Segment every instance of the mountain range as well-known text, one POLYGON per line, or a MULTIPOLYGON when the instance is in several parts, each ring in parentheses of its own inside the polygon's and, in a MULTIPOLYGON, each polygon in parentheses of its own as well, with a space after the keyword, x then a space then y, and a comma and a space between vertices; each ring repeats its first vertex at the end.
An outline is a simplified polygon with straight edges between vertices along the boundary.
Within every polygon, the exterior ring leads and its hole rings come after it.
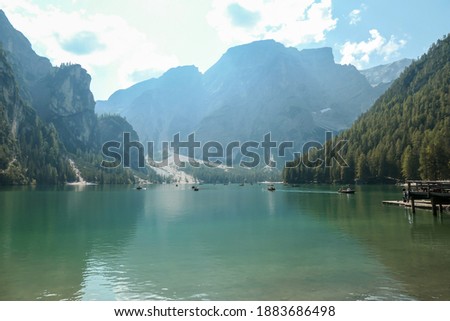
POLYGON ((270 132, 274 141, 294 141, 297 151, 305 141, 314 140, 323 141, 325 131, 337 132, 350 126, 359 115, 367 110, 404 68, 406 64, 394 64, 380 70, 361 72, 351 65, 341 65, 335 63, 331 48, 300 50, 289 48, 272 40, 264 40, 231 48, 210 68, 202 75, 195 66, 183 66, 169 70, 159 78, 150 79, 114 93, 107 101, 97 101, 96 112, 100 114, 119 114, 130 122, 143 140, 155 142, 156 146, 161 146, 161 141, 171 141, 177 132, 183 137, 194 132, 198 141, 218 141, 224 145, 233 141, 252 141, 261 142, 265 134, 270 132), (368 81, 377 72, 381 83, 373 85, 368 81))
MULTIPOLYGON (((299 50, 285 46, 272 40, 259 41, 231 48, 206 72, 202 73, 194 66, 181 66, 169 70, 160 77, 140 82, 129 88, 117 91, 106 101, 95 101, 90 88, 90 75, 78 64, 51 65, 49 60, 36 54, 25 36, 11 25, 4 13, 0 9, 0 124, 0 184, 59 183, 76 180, 79 172, 87 180, 99 183, 128 183, 144 177, 159 179, 153 170, 137 168, 136 162, 131 162, 135 170, 107 169, 101 167, 101 146, 107 140, 120 140, 124 132, 132 132, 132 140, 153 141, 157 149, 163 141, 171 141, 178 132, 183 140, 192 132, 200 142, 217 141, 224 145, 233 141, 242 142, 252 140, 260 143, 268 132, 276 142, 293 141, 297 151, 305 141, 323 141, 325 131, 338 132, 348 127, 380 97, 410 61, 404 61, 359 72, 354 66, 335 64, 331 48, 299 50)), ((208 171, 207 177, 216 176, 208 171)))

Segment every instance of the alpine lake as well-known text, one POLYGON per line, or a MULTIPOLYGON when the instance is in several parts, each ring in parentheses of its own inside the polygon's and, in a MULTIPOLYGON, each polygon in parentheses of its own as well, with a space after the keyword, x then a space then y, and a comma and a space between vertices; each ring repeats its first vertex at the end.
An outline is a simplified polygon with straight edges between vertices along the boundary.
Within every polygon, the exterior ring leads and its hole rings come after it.
POLYGON ((450 300, 450 213, 446 212, 437 216, 426 210, 417 210, 415 214, 403 207, 382 205, 382 200, 398 200, 402 198, 400 186, 357 186, 354 195, 337 194, 337 186, 321 185, 302 185, 298 187, 276 185, 276 191, 270 193, 265 184, 227 185, 199 185, 199 191, 193 191, 190 185, 148 185, 146 190, 137 190, 131 186, 4 187, 0 189, 0 300, 450 300))

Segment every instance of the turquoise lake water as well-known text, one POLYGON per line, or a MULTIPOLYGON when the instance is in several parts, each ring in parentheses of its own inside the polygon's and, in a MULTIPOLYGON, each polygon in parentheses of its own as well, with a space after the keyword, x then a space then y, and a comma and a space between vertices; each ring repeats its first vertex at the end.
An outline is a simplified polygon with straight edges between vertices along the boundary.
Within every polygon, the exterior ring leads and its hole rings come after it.
POLYGON ((430 211, 418 210, 414 216, 410 210, 381 204, 384 199, 401 199, 401 188, 390 186, 358 186, 355 195, 337 195, 335 186, 303 186, 296 188, 278 185, 276 192, 268 192, 264 185, 242 186, 235 185, 201 185, 198 192, 192 191, 190 186, 159 185, 149 186, 147 190, 138 191, 128 186, 69 186, 56 188, 18 187, 0 189, 0 300, 450 300, 450 214, 434 217, 430 211))

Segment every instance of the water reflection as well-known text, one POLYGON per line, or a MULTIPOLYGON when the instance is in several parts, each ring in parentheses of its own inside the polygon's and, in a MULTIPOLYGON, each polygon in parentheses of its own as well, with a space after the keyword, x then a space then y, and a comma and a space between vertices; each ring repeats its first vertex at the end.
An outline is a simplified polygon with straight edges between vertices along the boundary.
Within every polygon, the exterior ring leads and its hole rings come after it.
MULTIPOLYGON (((427 300, 450 300, 450 270, 444 267, 450 266, 450 216, 446 214, 434 218, 431 211, 419 210, 414 215, 410 210, 381 204, 382 200, 401 198, 398 188, 389 186, 357 186, 356 194, 345 197, 338 195, 318 199, 313 196, 301 199, 302 204, 311 209, 311 215, 318 216, 341 229, 345 233, 359 240, 372 251, 377 258, 389 271, 390 275, 400 282, 410 295, 418 299, 427 300)), ((315 187, 319 189, 331 189, 331 187, 315 187)))
POLYGON ((259 186, 242 187, 202 185, 200 192, 192 192, 189 186, 167 186, 151 186, 147 191, 138 191, 125 187, 86 187, 83 191, 75 188, 6 190, 0 191, 0 299, 87 300, 275 300, 303 300, 418 299, 446 299, 450 297, 448 272, 442 269, 450 263, 448 218, 434 219, 431 214, 419 211, 413 216, 399 208, 382 206, 380 200, 393 197, 397 191, 374 187, 358 187, 356 195, 338 195, 332 187, 311 186, 296 188, 279 187, 272 194, 259 186))
POLYGON ((258 187, 248 190, 229 188, 225 191, 208 186, 199 193, 186 192, 184 196, 168 193, 168 187, 156 189, 146 197, 145 214, 138 222, 134 237, 122 251, 122 255, 110 259, 107 270, 101 268, 101 277, 96 277, 95 260, 85 280, 84 299, 90 299, 94 296, 108 297, 112 295, 117 299, 164 299, 183 300, 202 299, 217 300, 280 299, 287 300, 310 299, 408 299, 399 289, 401 286, 385 275, 384 269, 374 258, 368 257, 365 249, 348 237, 324 226, 322 217, 316 218, 305 215, 311 209, 298 207, 295 194, 287 202, 281 193, 270 193, 258 187), (171 206, 174 199, 183 201, 183 206, 171 206), (100 286, 109 288, 103 293, 93 290, 100 286))
POLYGON ((0 260, 0 300, 71 300, 80 299, 80 293, 84 278, 84 273, 93 248, 103 244, 103 253, 116 253, 132 236, 139 211, 127 211, 131 208, 139 208, 139 198, 122 198, 118 193, 103 193, 103 188, 90 186, 81 193, 76 193, 80 188, 75 186, 42 190, 38 188, 14 188, 0 192, 0 241, 2 245, 0 260))

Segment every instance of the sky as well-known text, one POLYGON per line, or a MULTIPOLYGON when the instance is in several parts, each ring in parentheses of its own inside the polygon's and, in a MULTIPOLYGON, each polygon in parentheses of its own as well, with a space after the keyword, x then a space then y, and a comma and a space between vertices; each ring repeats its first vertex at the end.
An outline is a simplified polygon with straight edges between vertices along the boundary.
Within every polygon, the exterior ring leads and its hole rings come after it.
POLYGON ((106 99, 116 90, 128 87, 140 81, 159 76, 170 68, 182 65, 196 65, 202 73, 215 63, 228 48, 262 39, 274 39, 288 47, 305 48, 332 47, 336 63, 355 65, 359 70, 405 58, 417 58, 427 51, 431 44, 450 32, 450 0, 444 0, 367 0, 363 1, 339 0, 130 0, 123 1, 109 0, 0 0, 0 8, 4 10, 11 23, 29 39, 35 51, 40 55, 48 57, 54 66, 67 62, 82 64, 92 77, 91 88, 96 100, 106 99))

